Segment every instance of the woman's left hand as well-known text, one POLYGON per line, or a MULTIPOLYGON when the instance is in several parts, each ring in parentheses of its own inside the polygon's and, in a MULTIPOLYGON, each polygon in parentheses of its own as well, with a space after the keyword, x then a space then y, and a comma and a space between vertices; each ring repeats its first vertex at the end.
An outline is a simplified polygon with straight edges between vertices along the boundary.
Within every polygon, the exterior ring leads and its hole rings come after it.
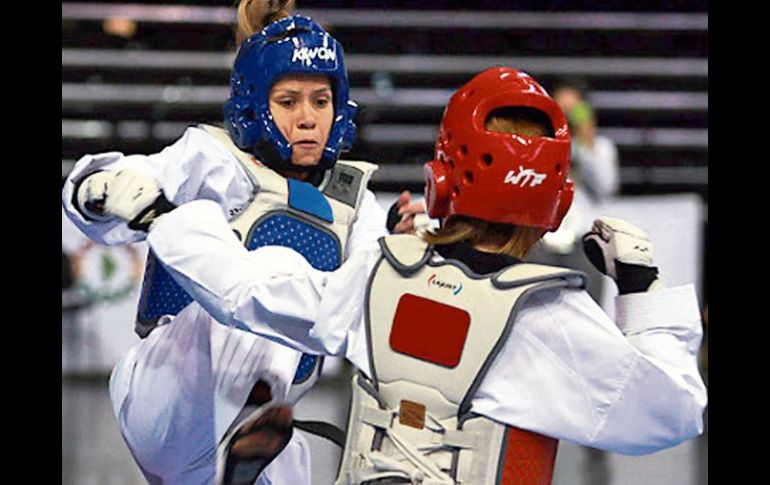
POLYGON ((397 234, 412 234, 416 232, 415 223, 415 215, 426 213, 426 208, 423 200, 411 201, 411 195, 409 191, 403 191, 400 195, 398 199, 391 208, 388 215, 388 227, 391 232, 397 234))

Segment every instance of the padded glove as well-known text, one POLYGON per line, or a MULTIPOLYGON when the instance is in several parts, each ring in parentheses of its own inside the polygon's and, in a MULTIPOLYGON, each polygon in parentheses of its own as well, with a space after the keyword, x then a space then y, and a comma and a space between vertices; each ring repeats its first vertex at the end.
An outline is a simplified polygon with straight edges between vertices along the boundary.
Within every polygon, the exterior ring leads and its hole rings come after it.
POLYGON ((620 294, 648 291, 658 277, 658 269, 653 262, 653 247, 646 233, 632 224, 617 218, 603 217, 594 221, 591 231, 585 234, 582 239, 584 251, 588 259, 599 271, 615 280, 620 294))
POLYGON ((102 221, 118 218, 128 222, 128 227, 135 230, 148 231, 151 223, 159 216, 175 208, 165 197, 161 189, 153 179, 135 171, 126 169, 115 171, 102 171, 96 172, 81 180, 75 191, 76 206, 80 212, 86 219, 102 221))

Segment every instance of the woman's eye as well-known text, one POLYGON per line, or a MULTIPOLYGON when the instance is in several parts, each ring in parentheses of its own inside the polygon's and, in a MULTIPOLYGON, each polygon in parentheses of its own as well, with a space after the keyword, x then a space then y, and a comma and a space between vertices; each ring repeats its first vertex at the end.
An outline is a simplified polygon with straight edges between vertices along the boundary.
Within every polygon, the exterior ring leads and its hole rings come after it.
POLYGON ((318 98, 316 102, 317 106, 322 107, 323 107, 327 106, 330 102, 331 101, 327 98, 318 98))
POLYGON ((275 101, 278 105, 283 107, 288 108, 292 106, 294 102, 292 99, 279 99, 275 101))

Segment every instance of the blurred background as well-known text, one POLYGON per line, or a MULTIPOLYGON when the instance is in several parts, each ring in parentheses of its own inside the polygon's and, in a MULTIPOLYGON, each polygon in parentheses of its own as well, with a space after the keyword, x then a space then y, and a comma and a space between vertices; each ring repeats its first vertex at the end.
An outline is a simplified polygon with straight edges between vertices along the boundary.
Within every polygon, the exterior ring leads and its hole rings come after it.
MULTIPOLYGON (((380 166, 370 185, 386 210, 401 190, 422 193, 422 163, 430 160, 443 109, 453 91, 488 66, 509 65, 530 73, 552 94, 565 83, 578 88, 583 97, 579 110, 564 105, 575 135, 586 126, 593 126, 585 142, 588 147, 606 147, 611 166, 615 181, 593 182, 591 150, 573 153, 573 168, 581 196, 559 233, 553 234, 536 257, 582 267, 574 242, 596 213, 628 218, 649 231, 666 284, 695 283, 707 327, 708 279, 708 17, 707 1, 629 2, 592 1, 508 2, 477 0, 470 9, 466 2, 313 1, 297 0, 297 11, 323 23, 344 46, 353 99, 359 103, 359 137, 347 159, 372 161, 380 166)), ((110 151, 151 154, 176 140, 189 124, 220 124, 222 103, 228 98, 229 71, 234 57, 234 1, 135 0, 93 3, 62 1, 62 182, 81 155, 110 151)), ((107 394, 107 376, 118 357, 138 340, 132 328, 146 251, 144 244, 107 248, 89 243, 62 214, 62 484, 138 484, 144 482, 118 432, 107 394)), ((647 457, 629 457, 600 453, 562 442, 553 483, 561 485, 649 483, 679 485, 708 484, 708 432, 698 439, 647 457)), ((300 404, 296 414, 302 418, 326 419, 342 426, 346 422, 349 367, 334 360, 327 365, 321 382, 300 404)), ((333 483, 339 451, 313 436, 315 484, 333 483)), ((592 293, 611 315, 615 287, 597 276, 592 293)), ((708 371, 707 338, 700 358, 705 379, 708 371)))

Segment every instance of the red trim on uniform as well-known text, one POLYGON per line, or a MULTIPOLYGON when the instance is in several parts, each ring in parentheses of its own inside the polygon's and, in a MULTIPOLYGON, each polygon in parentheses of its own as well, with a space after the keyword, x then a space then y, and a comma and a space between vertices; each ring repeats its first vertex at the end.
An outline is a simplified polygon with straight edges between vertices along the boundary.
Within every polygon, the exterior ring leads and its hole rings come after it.
POLYGON ((558 445, 558 440, 525 430, 509 427, 507 431, 508 439, 507 446, 503 458, 502 473, 499 485, 551 485, 558 445))
POLYGON ((470 324, 470 315, 461 309, 411 294, 404 294, 399 301, 394 318, 389 341, 391 348, 395 351, 423 360, 450 368, 457 366, 460 360, 470 324))

